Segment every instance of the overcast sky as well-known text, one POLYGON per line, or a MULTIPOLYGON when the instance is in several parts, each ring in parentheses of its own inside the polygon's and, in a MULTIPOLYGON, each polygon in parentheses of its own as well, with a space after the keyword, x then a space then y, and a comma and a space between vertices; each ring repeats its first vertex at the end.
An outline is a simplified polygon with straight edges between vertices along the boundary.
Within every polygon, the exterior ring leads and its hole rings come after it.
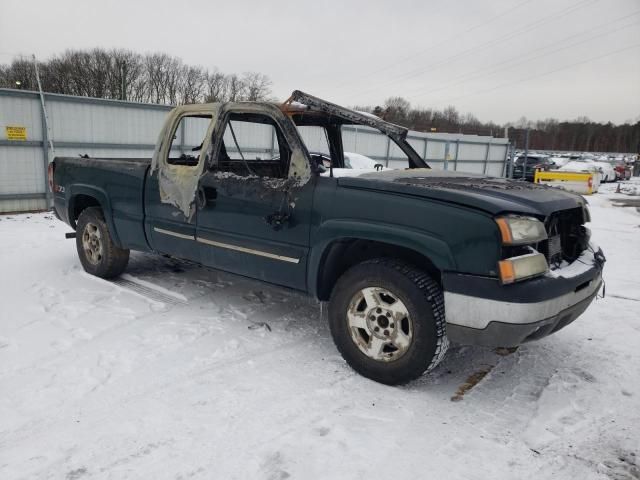
POLYGON ((143 52, 162 51, 182 58, 185 62, 230 72, 259 71, 272 77, 274 94, 283 100, 296 88, 345 105, 379 105, 389 96, 402 95, 415 106, 443 107, 451 104, 463 112, 471 112, 484 121, 508 122, 524 116, 530 119, 588 117, 593 120, 619 123, 640 118, 640 0, 462 0, 458 1, 382 0, 351 1, 215 0, 180 1, 146 0, 20 1, 0 0, 0 62, 8 63, 14 54, 34 54, 41 60, 69 48, 120 47, 143 52))

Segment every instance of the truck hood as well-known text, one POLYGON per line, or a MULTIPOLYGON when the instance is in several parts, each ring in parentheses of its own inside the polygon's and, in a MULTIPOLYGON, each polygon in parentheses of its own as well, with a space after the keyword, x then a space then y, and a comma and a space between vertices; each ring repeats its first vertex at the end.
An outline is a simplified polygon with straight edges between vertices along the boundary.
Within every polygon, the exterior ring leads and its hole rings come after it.
POLYGON ((427 169, 406 169, 374 172, 367 171, 358 176, 341 177, 337 179, 338 185, 347 188, 359 188, 417 196, 483 210, 491 214, 511 212, 542 216, 547 216, 555 211, 585 206, 585 200, 579 195, 556 188, 503 178, 497 178, 467 173, 427 169))

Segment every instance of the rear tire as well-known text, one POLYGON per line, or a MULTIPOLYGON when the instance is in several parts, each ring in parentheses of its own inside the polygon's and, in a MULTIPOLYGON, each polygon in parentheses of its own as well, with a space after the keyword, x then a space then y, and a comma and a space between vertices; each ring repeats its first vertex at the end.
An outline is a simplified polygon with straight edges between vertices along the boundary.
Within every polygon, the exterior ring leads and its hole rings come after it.
POLYGON ((403 384, 415 379, 432 369, 441 361, 448 347, 442 290, 436 282, 425 272, 405 262, 389 258, 380 258, 363 262, 351 268, 340 277, 333 289, 329 306, 329 325, 336 346, 349 365, 360 374, 375 381, 389 385, 403 384))
POLYGON ((89 207, 82 211, 78 219, 76 229, 76 246, 80 260, 85 271, 96 276, 107 279, 116 277, 124 271, 128 263, 130 253, 129 249, 122 249, 115 245, 112 239, 101 208, 96 207, 89 207))

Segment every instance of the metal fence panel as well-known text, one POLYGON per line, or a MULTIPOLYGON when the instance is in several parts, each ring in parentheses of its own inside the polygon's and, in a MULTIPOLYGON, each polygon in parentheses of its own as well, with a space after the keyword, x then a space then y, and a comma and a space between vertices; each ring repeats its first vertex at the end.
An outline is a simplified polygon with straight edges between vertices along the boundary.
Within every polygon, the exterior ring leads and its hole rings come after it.
POLYGON ((29 97, 8 97, 2 96, 0 106, 0 126, 2 130, 0 133, 0 139, 4 140, 5 136, 4 127, 12 125, 17 126, 24 126, 27 130, 27 139, 31 141, 42 141, 42 129, 41 108, 40 103, 37 97, 27 98, 29 97))
MULTIPOLYGON (((74 156, 86 154, 92 157, 121 157, 150 158, 160 129, 171 107, 55 94, 44 94, 56 156, 74 156)), ((38 93, 0 88, 0 212, 41 209, 47 208, 46 187, 46 164, 42 112, 38 93), (26 126, 27 141, 9 141, 4 134, 5 126, 26 126)), ((471 135, 410 131, 407 139, 414 149, 432 168, 481 173, 497 176, 504 176, 508 147, 507 139, 471 135)), ((407 168, 406 154, 384 135, 372 128, 357 126, 343 126, 343 142, 345 151, 364 154, 391 168, 407 168)), ((264 126, 238 123, 235 128, 238 138, 243 137, 242 145, 249 143, 253 153, 274 152, 275 140, 271 129, 264 126)), ((322 129, 317 127, 299 127, 300 133, 310 151, 328 153, 327 141, 322 129)), ((173 147, 186 152, 201 142, 198 134, 188 121, 183 132, 177 132, 173 147)))
POLYGON ((344 151, 359 153, 370 157, 376 160, 381 160, 386 158, 388 141, 387 137, 381 134, 372 128, 367 127, 343 126, 342 138, 344 151))
MULTIPOLYGON (((181 132, 176 132, 179 140, 182 145, 188 148, 199 146, 206 133, 211 121, 210 118, 193 117, 191 118, 187 117, 180 120, 185 124, 181 127, 181 132)), ((156 139, 159 131, 161 127, 158 127, 156 134, 156 139)))
POLYGON ((108 148, 94 148, 87 146, 74 147, 56 148, 56 156, 62 156, 75 157, 83 155, 88 155, 93 158, 115 157, 124 158, 142 158, 151 159, 153 152, 153 148, 144 149, 108 148))
POLYGON ((45 193, 43 148, 39 147, 25 147, 3 146, 0 158, 0 194, 14 194, 45 193))
POLYGON ((323 128, 316 126, 300 126, 298 130, 307 148, 311 152, 315 152, 329 154, 328 143, 323 128))
POLYGON ((67 102, 54 99, 46 102, 53 139, 60 141, 93 143, 154 144, 168 111, 153 109, 148 110, 123 106, 118 103, 112 105, 90 104, 84 104, 77 102, 67 102))
POLYGON ((2 96, 0 100, 0 212, 26 211, 46 209, 47 205, 45 193, 44 151, 42 145, 43 129, 40 103, 37 96, 26 97, 2 96), (26 128, 26 141, 10 141, 5 135, 6 126, 17 126, 26 128))
POLYGON ((499 177, 503 176, 504 166, 504 164, 495 162, 493 163, 489 163, 487 168, 486 175, 495 177, 499 177))
POLYGON ((447 143, 442 141, 428 141, 427 145, 426 158, 427 162, 431 163, 434 161, 436 161, 444 163, 444 160, 446 152, 446 147, 447 143))

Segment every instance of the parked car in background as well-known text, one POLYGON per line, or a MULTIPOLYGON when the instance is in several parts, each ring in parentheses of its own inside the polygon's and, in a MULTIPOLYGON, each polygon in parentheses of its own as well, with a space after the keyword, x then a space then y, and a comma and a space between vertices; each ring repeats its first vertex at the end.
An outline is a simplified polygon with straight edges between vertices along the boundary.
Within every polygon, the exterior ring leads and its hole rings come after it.
POLYGON ((352 152, 344 152, 344 164, 345 168, 358 169, 386 170, 383 164, 378 162, 371 158, 361 154, 352 152))
MULTIPOLYGON (((340 169, 368 170, 373 171, 390 170, 381 163, 377 162, 373 159, 364 155, 352 152, 348 152, 344 151, 344 166, 340 169)), ((328 170, 331 166, 331 158, 328 153, 316 152, 310 152, 311 158, 315 161, 317 165, 322 165, 328 170)), ((339 168, 335 168, 336 171, 339 168)))
POLYGON ((612 165, 608 161, 600 160, 589 160, 590 162, 601 170, 602 177, 601 181, 604 183, 608 182, 612 182, 616 180, 616 174, 614 169, 612 165))
POLYGON ((547 171, 551 169, 552 163, 548 155, 538 154, 534 154, 523 155, 523 156, 516 157, 514 165, 512 178, 517 179, 524 179, 530 182, 534 182, 534 178, 536 170, 542 170, 547 171))
POLYGON ((553 156, 549 158, 551 163, 550 169, 557 169, 563 166, 571 160, 568 156, 553 156))
POLYGON ((629 180, 632 175, 632 168, 623 160, 614 159, 609 162, 612 166, 615 172, 616 180, 629 180))

